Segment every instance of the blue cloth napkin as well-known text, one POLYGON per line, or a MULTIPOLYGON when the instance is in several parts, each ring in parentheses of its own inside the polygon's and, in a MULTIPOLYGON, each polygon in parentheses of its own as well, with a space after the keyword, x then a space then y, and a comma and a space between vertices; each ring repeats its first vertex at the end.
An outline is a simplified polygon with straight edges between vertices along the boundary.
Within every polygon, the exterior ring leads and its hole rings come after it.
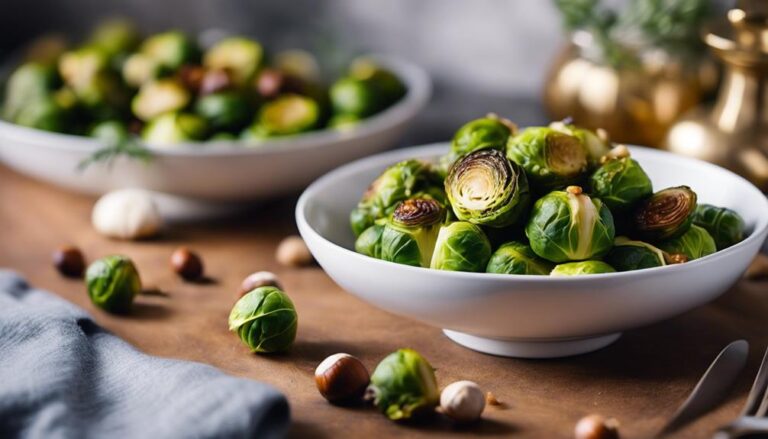
POLYGON ((276 438, 285 436, 290 417, 288 404, 284 396, 270 386, 254 381, 229 376, 210 366, 198 363, 158 358, 144 354, 97 325, 85 311, 54 295, 30 287, 17 274, 0 269, 0 438, 184 438, 243 437, 276 438))

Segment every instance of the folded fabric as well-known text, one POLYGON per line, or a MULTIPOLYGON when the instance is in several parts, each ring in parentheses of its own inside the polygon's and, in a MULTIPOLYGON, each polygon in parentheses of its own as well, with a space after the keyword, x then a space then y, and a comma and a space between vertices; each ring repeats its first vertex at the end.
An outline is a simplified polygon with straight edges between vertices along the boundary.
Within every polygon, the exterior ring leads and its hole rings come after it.
POLYGON ((268 385, 250 380, 231 377, 210 366, 198 363, 158 358, 144 354, 97 325, 85 311, 54 295, 31 288, 17 274, 0 269, 0 438, 183 438, 244 437, 275 438, 284 436, 289 422, 289 406, 284 396, 268 385))

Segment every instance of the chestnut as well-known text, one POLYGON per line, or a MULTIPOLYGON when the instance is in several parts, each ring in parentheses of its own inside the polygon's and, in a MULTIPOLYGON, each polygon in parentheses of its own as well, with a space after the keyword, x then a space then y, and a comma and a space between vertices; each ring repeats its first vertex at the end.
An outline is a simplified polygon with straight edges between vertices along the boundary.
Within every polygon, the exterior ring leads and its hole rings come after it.
POLYGON ((203 264, 201 258, 195 253, 184 247, 180 247, 173 252, 170 259, 171 265, 175 272, 185 279, 193 281, 200 279, 203 275, 203 264))
POLYGON ((318 389, 322 396, 332 403, 340 403, 362 398, 370 381, 369 372, 360 360, 353 356, 345 353, 338 353, 328 357, 319 364, 315 371, 315 381, 318 389))
POLYGON ((607 419, 600 415, 594 414, 583 417, 576 425, 574 433, 576 439, 619 439, 618 426, 618 421, 612 418, 607 419))
POLYGON ((63 246, 53 252, 52 257, 55 268, 63 275, 67 277, 77 278, 81 278, 85 269, 85 261, 82 252, 77 248, 73 246, 63 246))

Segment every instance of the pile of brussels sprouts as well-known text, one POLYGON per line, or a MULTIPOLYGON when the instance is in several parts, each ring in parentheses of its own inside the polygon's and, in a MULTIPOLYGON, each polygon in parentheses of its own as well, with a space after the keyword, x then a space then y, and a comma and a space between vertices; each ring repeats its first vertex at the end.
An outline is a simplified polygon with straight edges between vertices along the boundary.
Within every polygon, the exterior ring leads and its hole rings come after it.
POLYGON ((449 153, 436 164, 417 159, 405 160, 386 169, 370 186, 350 216, 357 252, 379 259, 408 265, 454 271, 563 276, 636 270, 681 263, 700 258, 743 240, 744 222, 737 213, 729 209, 697 203, 697 194, 687 186, 665 188, 655 192, 650 179, 625 146, 613 147, 603 130, 595 132, 558 121, 546 127, 530 127, 519 131, 513 123, 492 114, 463 125, 454 136, 449 153))
POLYGON ((121 21, 110 21, 99 26, 81 46, 65 51, 50 51, 18 66, 7 82, 1 117, 16 124, 48 131, 92 136, 116 143, 137 134, 146 142, 159 146, 210 140, 244 139, 253 145, 266 138, 292 135, 325 128, 349 128, 363 119, 389 107, 407 93, 405 87, 396 75, 366 58, 354 61, 346 74, 329 86, 320 81, 316 63, 309 53, 295 51, 279 54, 272 61, 258 41, 242 37, 227 37, 203 50, 191 36, 179 31, 171 31, 155 34, 143 39, 131 24, 121 21))

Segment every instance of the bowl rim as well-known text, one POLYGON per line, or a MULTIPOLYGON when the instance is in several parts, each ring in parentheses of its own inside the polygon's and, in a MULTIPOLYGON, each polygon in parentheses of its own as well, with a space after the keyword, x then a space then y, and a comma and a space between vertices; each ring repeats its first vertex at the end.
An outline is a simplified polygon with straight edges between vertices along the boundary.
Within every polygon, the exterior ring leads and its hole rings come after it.
POLYGON ((648 147, 630 145, 630 150, 652 155, 670 158, 690 165, 702 167, 709 171, 724 172, 745 185, 745 189, 761 199, 760 214, 753 230, 740 242, 732 246, 701 258, 682 264, 676 264, 631 271, 570 276, 515 275, 496 273, 448 271, 407 265, 381 260, 357 253, 331 241, 312 227, 306 217, 306 210, 309 203, 323 187, 340 178, 356 173, 374 163, 389 162, 394 163, 407 157, 423 157, 437 154, 439 150, 446 151, 450 143, 445 141, 400 149, 377 154, 345 164, 319 178, 307 187, 298 199, 295 211, 296 222, 302 234, 309 233, 324 245, 358 261, 387 269, 398 269, 451 279, 469 279, 503 281, 513 281, 566 283, 603 281, 612 282, 619 280, 628 281, 658 274, 682 274, 703 264, 715 263, 739 252, 752 244, 759 249, 768 233, 768 198, 750 182, 736 173, 708 162, 648 147))
MULTIPOLYGON (((159 146, 141 142, 154 156, 201 156, 205 157, 266 155, 276 153, 286 153, 321 147, 342 142, 365 138, 399 124, 412 117, 422 109, 430 99, 432 91, 432 82, 426 70, 414 63, 399 57, 378 53, 371 53, 362 55, 375 60, 392 71, 405 82, 407 90, 405 96, 386 109, 365 119, 359 124, 347 130, 342 130, 326 128, 283 138, 273 139, 256 144, 251 144, 238 140, 226 140, 199 142, 184 142, 168 146, 159 146)), ((0 138, 13 140, 20 139, 28 143, 43 144, 49 149, 70 150, 91 153, 104 145, 97 139, 79 135, 50 132, 18 125, 0 118, 0 138)))

